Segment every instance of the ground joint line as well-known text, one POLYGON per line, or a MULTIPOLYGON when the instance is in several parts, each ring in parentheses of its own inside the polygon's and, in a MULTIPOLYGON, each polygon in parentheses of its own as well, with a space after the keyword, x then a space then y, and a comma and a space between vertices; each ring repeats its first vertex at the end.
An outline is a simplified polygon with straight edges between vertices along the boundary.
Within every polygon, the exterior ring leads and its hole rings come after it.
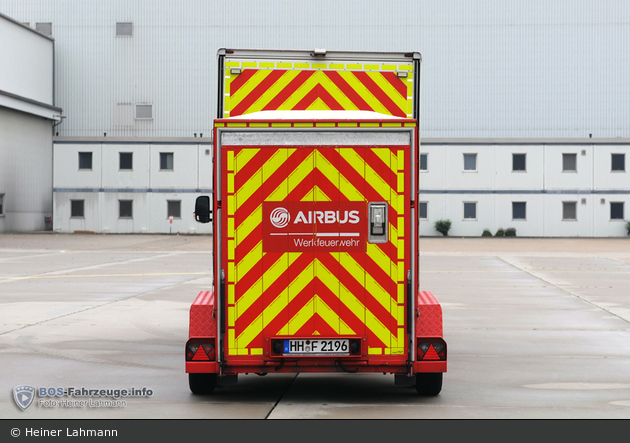
POLYGON ((552 286, 563 292, 575 297, 588 304, 596 308, 604 311, 614 316, 627 323, 630 323, 630 318, 626 318, 606 308, 605 308, 570 290, 557 285, 547 279, 528 270, 522 267, 517 264, 510 262, 506 257, 496 256, 501 260, 507 264, 552 286))

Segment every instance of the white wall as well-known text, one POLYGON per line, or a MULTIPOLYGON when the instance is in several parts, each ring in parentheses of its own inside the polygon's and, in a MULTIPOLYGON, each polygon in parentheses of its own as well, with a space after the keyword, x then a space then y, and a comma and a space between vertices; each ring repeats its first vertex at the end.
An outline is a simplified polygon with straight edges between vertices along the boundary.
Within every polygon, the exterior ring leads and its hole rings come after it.
POLYGON ((420 173, 421 200, 428 203, 428 218, 420 222, 420 236, 442 235, 433 229, 435 221, 448 218, 453 223, 449 235, 458 236, 480 236, 486 228, 495 234, 498 229, 516 228, 517 236, 537 237, 541 236, 560 237, 610 237, 626 235, 625 221, 610 219, 610 202, 624 202, 624 219, 630 220, 630 172, 611 172, 611 153, 624 153, 630 163, 630 145, 617 144, 559 143, 488 143, 446 143, 432 142, 421 145, 421 152, 428 154, 428 170, 420 173), (576 153, 577 172, 562 172, 562 153, 576 153), (477 153, 477 172, 463 171, 463 153, 477 153), (513 153, 526 154, 526 172, 512 171, 512 157, 513 153), (526 220, 512 219, 512 202, 526 202, 526 220), (477 219, 464 220, 463 202, 477 202, 477 219), (563 202, 576 202, 576 220, 563 220, 563 202))
POLYGON ((132 144, 118 144, 101 150, 101 155, 103 167, 101 168, 103 188, 110 189, 124 188, 147 189, 151 187, 150 178, 150 151, 145 144, 134 145, 132 144), (132 170, 119 170, 120 153, 131 153, 133 165, 132 170))
POLYGON ((17 231, 23 232, 44 230, 46 226, 43 218, 52 216, 52 138, 50 121, 6 108, 0 107, 0 194, 4 194, 4 215, 0 215, 0 232, 17 231))
POLYGON ((545 177, 545 189, 550 190, 590 190, 593 186, 593 153, 592 145, 545 145, 545 152, 544 165, 545 177), (576 172, 563 172, 563 154, 576 154, 576 172))
POLYGON ((0 59, 2 63, 2 69, 0 69, 0 90, 53 106, 53 40, 30 30, 20 24, 14 22, 6 17, 0 16, 0 59))
POLYGON ((610 220, 610 202, 624 202, 624 213, 626 220, 630 219, 630 195, 626 194, 598 194, 594 196, 593 204, 595 211, 593 219, 593 227, 595 233, 606 233, 601 236, 627 236, 626 223, 624 220, 610 220))
POLYGON ((54 230, 60 232, 73 232, 79 230, 110 233, 211 233, 211 224, 198 224, 193 217, 195 198, 200 195, 211 195, 212 181, 212 146, 204 144, 144 143, 55 143, 54 192, 54 230), (77 169, 79 152, 93 152, 93 169, 88 171, 77 169), (72 199, 85 200, 85 211, 83 219, 70 217, 70 203, 72 199), (133 170, 119 170, 119 152, 133 153, 133 170), (181 201, 181 216, 170 221, 167 211, 168 200, 181 201), (132 200, 132 218, 119 218, 119 200, 132 200), (161 152, 174 154, 173 170, 160 170, 160 156, 161 152))
POLYGON ((101 164, 101 144, 73 144, 67 149, 62 149, 59 145, 55 144, 53 149, 54 163, 54 188, 61 188, 82 189, 80 188, 99 189, 102 185, 101 175, 102 171, 101 164), (79 169, 79 152, 92 152, 92 169, 79 169))
POLYGON ((0 15, 0 192, 3 196, 3 212, 0 216, 0 232, 15 231, 24 232, 46 229, 45 217, 52 216, 52 115, 60 111, 52 105, 53 97, 53 41, 27 28, 7 17, 0 15))
POLYGON ((489 229, 494 235, 498 229, 515 228, 518 236, 525 237, 539 237, 544 236, 544 227, 546 218, 543 206, 545 197, 541 194, 494 194, 495 206, 495 216, 493 225, 485 227, 482 229, 489 229), (516 220, 512 218, 512 202, 526 202, 526 216, 525 220, 516 220))
POLYGON ((64 193, 53 192, 53 229, 58 232, 71 233, 78 231, 84 231, 101 232, 101 213, 100 194, 96 192, 62 192, 64 193), (71 217, 71 200, 84 200, 84 217, 71 217))
POLYGON ((543 152, 543 145, 522 145, 494 145, 494 160, 497 166, 494 170, 494 187, 498 189, 511 190, 538 190, 543 189, 544 185, 543 152), (526 171, 513 171, 511 166, 512 164, 513 154, 525 154, 526 164, 526 171))
POLYGON ((594 166, 593 170, 594 178, 594 188, 598 190, 604 190, 608 189, 619 190, 628 190, 630 187, 630 154, 628 146, 618 145, 599 145, 594 148, 594 166), (613 153, 618 154, 625 154, 625 172, 615 171, 611 171, 611 156, 613 153))
POLYGON ((194 189, 198 187, 198 160, 199 148, 196 146, 190 146, 167 144, 159 144, 150 146, 150 187, 160 189, 194 189), (172 170, 160 170, 160 158, 162 153, 173 153, 174 162, 172 170))
MULTIPOLYGON (((420 222, 419 234, 423 236, 441 235, 434 228, 435 221, 446 218, 452 221, 451 236, 480 236, 486 228, 494 234, 499 229, 515 228, 519 237, 597 237, 626 236, 625 221, 610 220, 610 202, 625 202, 624 217, 630 220, 630 178, 627 172, 610 172, 610 152, 625 153, 630 157, 630 145, 612 144, 511 143, 498 142, 458 144, 430 142, 421 145, 421 151, 428 154, 428 171, 420 173, 421 194, 418 201, 428 203, 428 218, 420 222), (577 153, 577 173, 562 172, 562 153, 577 153), (477 153, 477 172, 463 171, 463 153, 477 153), (563 202, 576 201, 577 220, 563 220, 563 202), (526 155, 526 172, 512 171, 512 157, 513 153, 526 155), (512 202, 526 202, 526 220, 513 219, 512 202), (464 219, 463 202, 477 202, 477 218, 472 220, 464 219)), ((207 144, 144 143, 133 144, 117 143, 55 143, 55 229, 64 232, 91 230, 98 232, 209 232, 210 227, 193 222, 194 198, 212 187, 212 146, 207 144), (86 198, 86 220, 69 219, 69 199, 86 198), (78 171, 78 152, 94 151, 94 171, 78 171), (133 220, 118 219, 118 202, 121 198, 133 200, 133 220), (167 200, 181 200, 181 218, 169 223, 166 210, 167 200), (119 171, 119 152, 134 152, 133 171, 119 171), (159 152, 174 152, 174 171, 160 171, 159 152)))

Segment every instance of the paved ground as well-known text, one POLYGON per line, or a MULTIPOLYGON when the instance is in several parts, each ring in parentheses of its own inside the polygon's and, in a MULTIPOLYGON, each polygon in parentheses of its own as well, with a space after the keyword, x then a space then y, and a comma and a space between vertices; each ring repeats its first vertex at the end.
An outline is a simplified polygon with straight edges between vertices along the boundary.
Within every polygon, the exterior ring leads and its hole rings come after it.
POLYGON ((436 398, 419 398, 413 389, 394 386, 391 375, 277 375, 240 377, 238 386, 218 389, 211 397, 191 396, 183 364, 183 345, 187 339, 188 309, 196 294, 210 285, 210 236, 124 235, 0 234, 0 418, 23 418, 471 418, 630 418, 630 239, 421 238, 421 286, 432 291, 443 305, 445 337, 449 345, 449 366, 442 393, 436 398), (94 408, 45 407, 36 403, 24 412, 15 405, 11 391, 18 385, 105 388, 150 388, 153 397, 128 399, 125 407, 94 408))

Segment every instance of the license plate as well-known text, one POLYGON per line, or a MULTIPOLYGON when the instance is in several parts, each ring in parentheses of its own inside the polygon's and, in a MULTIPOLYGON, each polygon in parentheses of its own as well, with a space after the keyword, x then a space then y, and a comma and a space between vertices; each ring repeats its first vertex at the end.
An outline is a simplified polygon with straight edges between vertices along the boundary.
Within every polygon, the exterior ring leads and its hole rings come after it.
POLYGON ((350 353, 349 339, 284 339, 283 355, 349 355, 350 353))

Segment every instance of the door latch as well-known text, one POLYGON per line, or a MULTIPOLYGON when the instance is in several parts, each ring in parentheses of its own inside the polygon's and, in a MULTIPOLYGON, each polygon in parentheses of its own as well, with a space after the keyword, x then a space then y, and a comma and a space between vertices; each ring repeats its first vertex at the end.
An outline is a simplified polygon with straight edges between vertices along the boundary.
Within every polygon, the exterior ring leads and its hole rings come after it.
POLYGON ((388 239, 388 219, 387 214, 388 210, 388 206, 386 202, 370 202, 368 206, 369 218, 369 224, 368 241, 371 243, 387 243, 388 239))

